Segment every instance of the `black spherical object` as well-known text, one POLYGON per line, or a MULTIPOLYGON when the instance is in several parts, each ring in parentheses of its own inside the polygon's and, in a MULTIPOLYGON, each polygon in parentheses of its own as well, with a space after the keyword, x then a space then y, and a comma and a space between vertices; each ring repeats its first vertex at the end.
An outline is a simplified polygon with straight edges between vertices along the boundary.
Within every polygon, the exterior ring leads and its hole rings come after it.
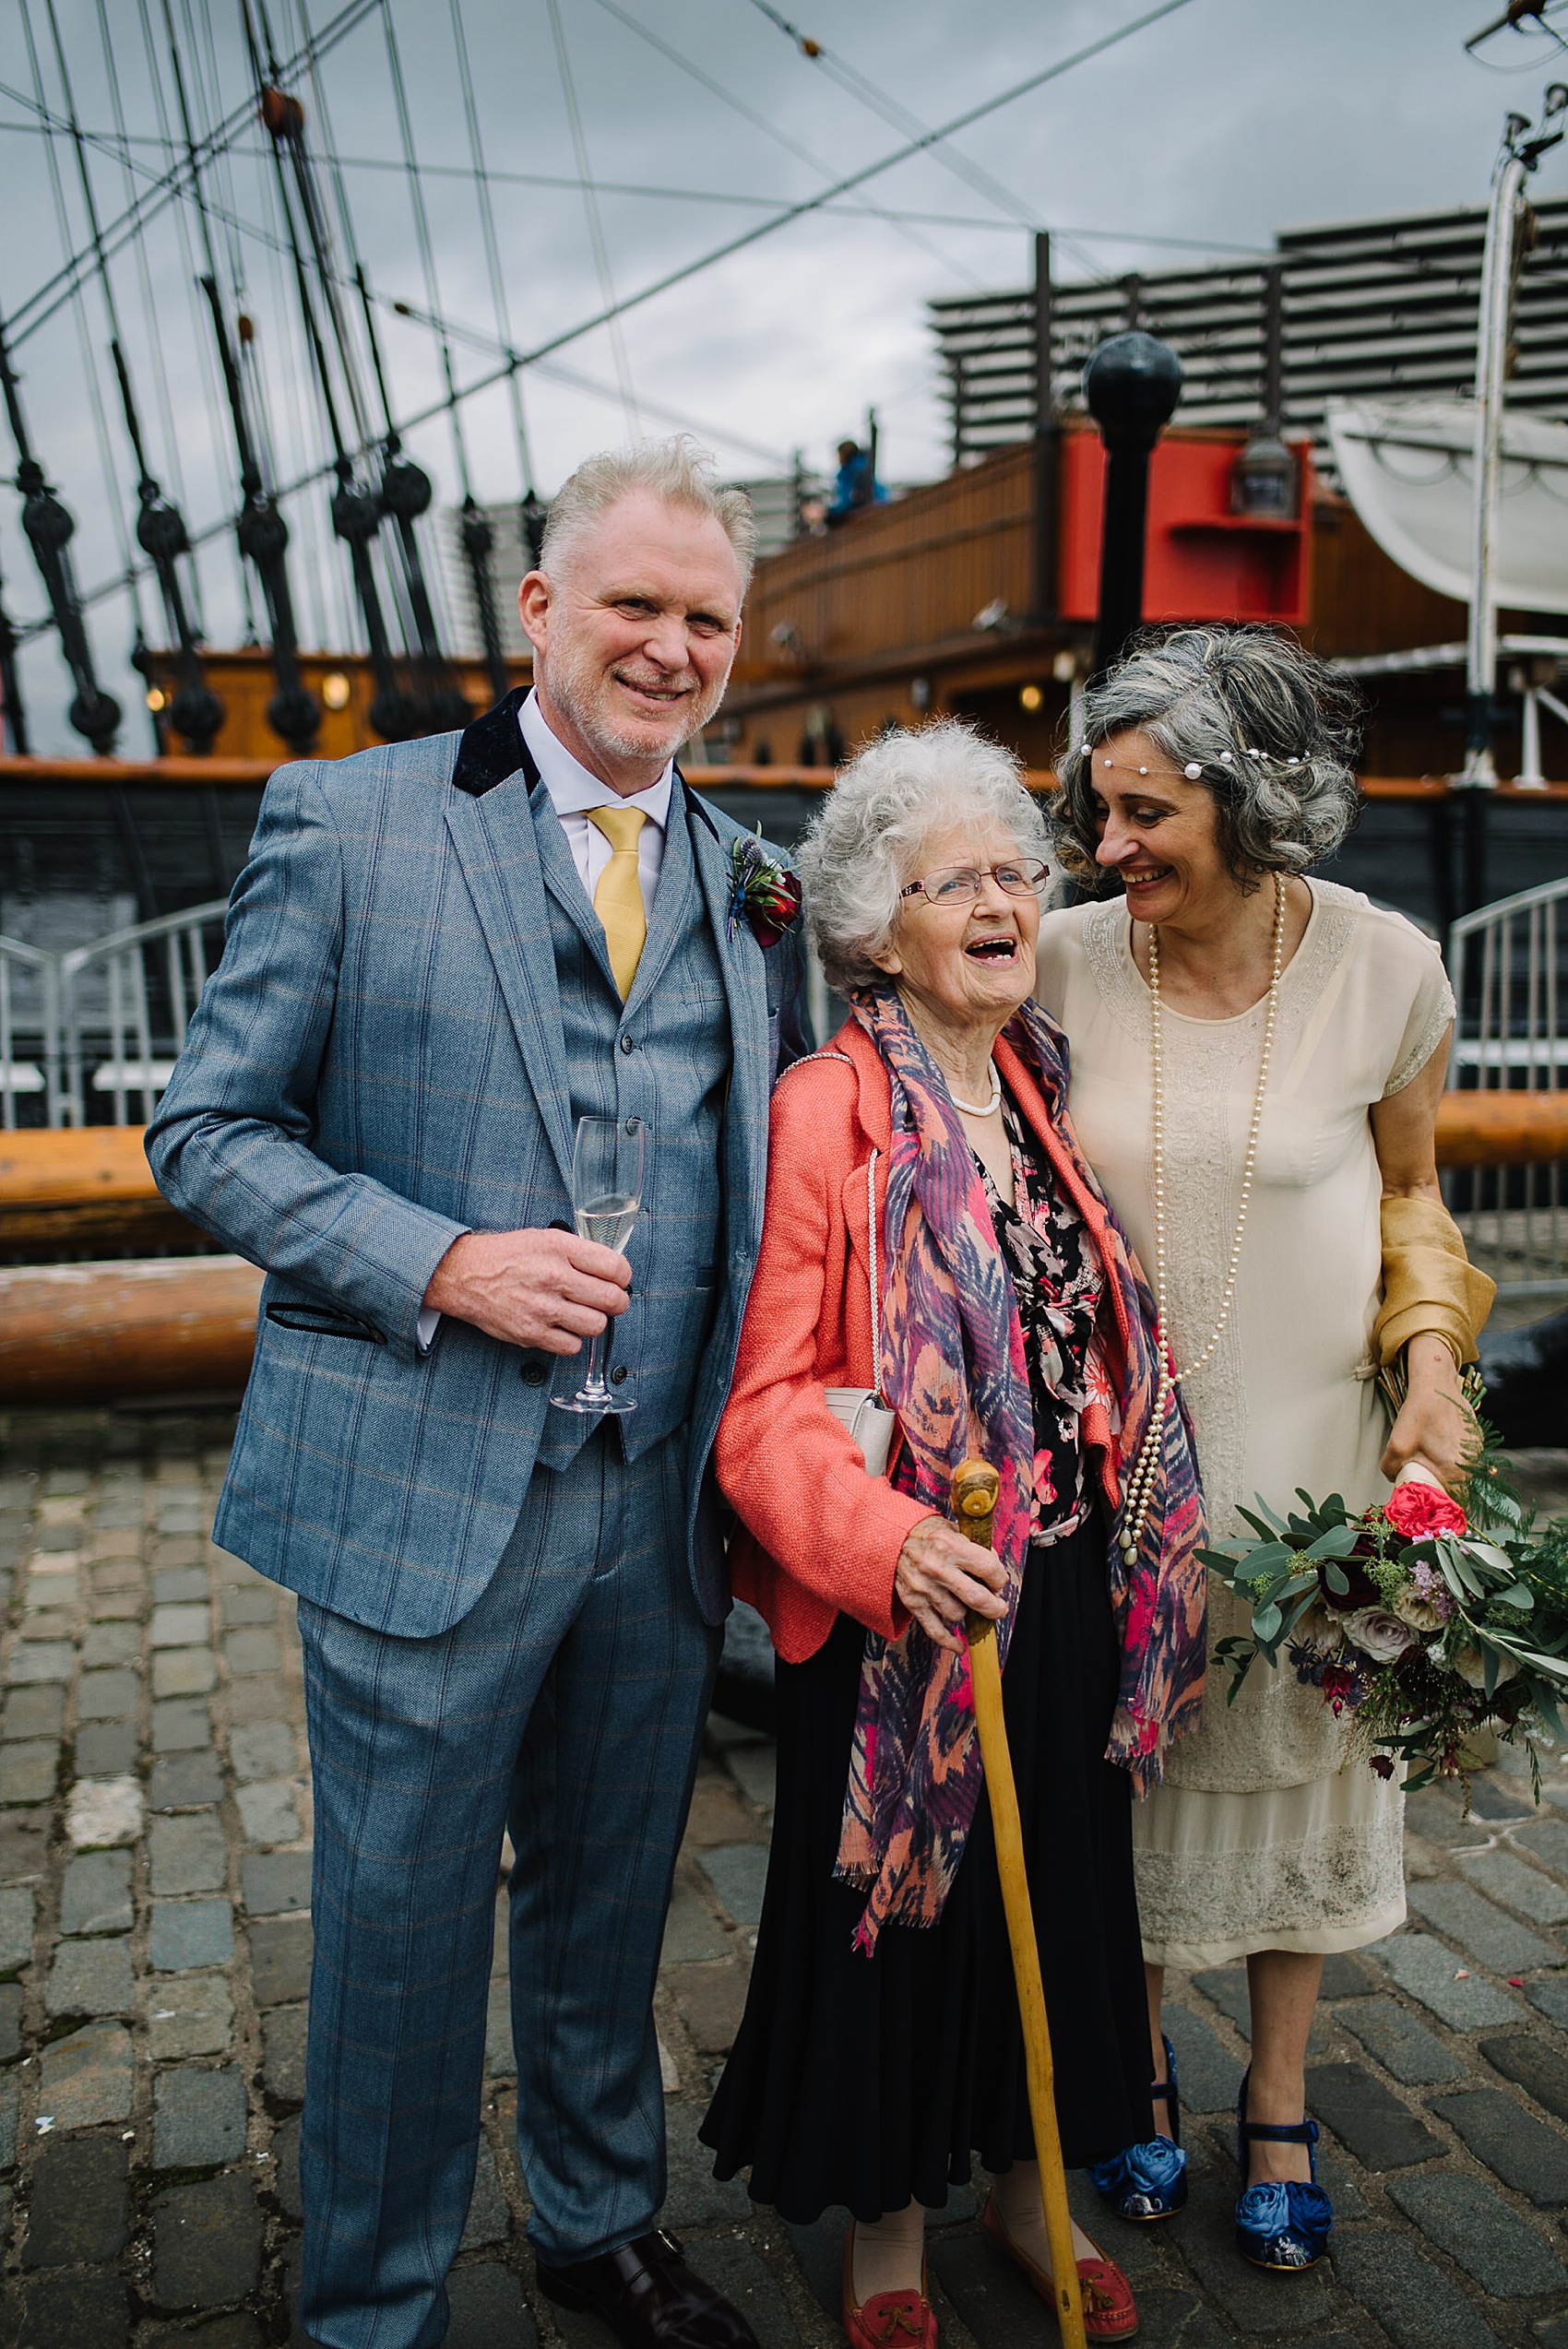
POLYGON ((112 750, 121 718, 120 705, 113 695, 95 686, 88 685, 79 690, 72 701, 67 715, 72 729, 86 738, 99 756, 107 756, 112 750))
POLYGON ((303 686, 282 687, 269 700, 267 710, 267 724, 299 757, 306 756, 314 745, 320 728, 321 715, 320 706, 314 694, 303 686))
POLYGON ((396 520, 413 520, 423 515, 432 504, 433 487, 429 475, 409 459, 399 457, 388 460, 382 474, 381 497, 384 511, 396 520))
POLYGON ((144 492, 137 525, 137 541, 155 563, 169 562, 189 551, 187 533, 180 512, 153 488, 150 494, 144 492))
POLYGON ((169 720, 174 731, 182 737, 196 755, 208 753, 224 721, 227 710, 221 698, 202 682, 188 681, 178 687, 169 706, 169 720))
POLYGON ((1183 379, 1181 362, 1170 347, 1141 330, 1109 338, 1091 354, 1082 375, 1086 399, 1108 449, 1121 446, 1151 449, 1179 400, 1183 379))

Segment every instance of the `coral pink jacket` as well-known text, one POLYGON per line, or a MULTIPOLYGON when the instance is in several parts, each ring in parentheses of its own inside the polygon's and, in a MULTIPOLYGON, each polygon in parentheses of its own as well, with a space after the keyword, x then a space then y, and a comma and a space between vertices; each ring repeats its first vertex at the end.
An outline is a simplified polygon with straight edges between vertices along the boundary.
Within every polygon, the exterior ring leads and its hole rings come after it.
MULTIPOLYGON (((910 1527, 932 1513, 928 1506, 866 1475, 860 1448, 826 1406, 825 1388, 873 1385, 868 1178, 873 1155, 879 1266, 892 1110, 888 1073, 867 1034, 850 1018, 822 1054, 797 1063, 780 1077, 773 1097, 764 1232, 742 1332, 731 1397, 718 1432, 715 1459, 720 1486, 742 1523, 729 1553, 734 1593, 764 1615, 780 1657, 800 1663, 821 1648, 840 1611, 890 1638, 909 1620, 893 1590, 897 1561, 910 1527)), ((1099 1246, 1108 1220, 1104 1203, 1080 1180, 1026 1063, 1002 1040, 995 1060, 1019 1108, 1047 1150, 1059 1180, 1099 1246)), ((1115 1448, 1103 1406, 1085 1414, 1085 1438, 1099 1452, 1102 1483, 1112 1508, 1119 1501, 1115 1448)), ((1122 1389, 1123 1339, 1108 1309, 1098 1331, 1112 1393, 1122 1389)))

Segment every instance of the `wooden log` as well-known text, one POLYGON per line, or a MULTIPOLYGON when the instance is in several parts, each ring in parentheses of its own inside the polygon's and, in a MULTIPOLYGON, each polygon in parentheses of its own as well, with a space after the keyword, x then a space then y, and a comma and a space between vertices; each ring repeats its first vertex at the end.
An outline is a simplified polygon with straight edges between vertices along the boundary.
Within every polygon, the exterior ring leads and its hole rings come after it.
POLYGON ((11 1406, 110 1402, 124 1396, 209 1392, 216 1395, 237 1393, 248 1376, 263 1274, 238 1258, 211 1256, 144 1262, 104 1262, 0 1270, 0 1402, 11 1406))
POLYGON ((1437 1126, 1437 1157, 1440 1168, 1462 1168, 1540 1164, 1568 1159, 1568 1090, 1543 1092, 1515 1090, 1463 1090, 1445 1093, 1440 1103, 1437 1126))
POLYGON ((0 1256, 17 1263, 30 1254, 112 1244, 188 1249, 202 1236, 158 1193, 144 1152, 144 1128, 126 1126, 0 1133, 0 1256))

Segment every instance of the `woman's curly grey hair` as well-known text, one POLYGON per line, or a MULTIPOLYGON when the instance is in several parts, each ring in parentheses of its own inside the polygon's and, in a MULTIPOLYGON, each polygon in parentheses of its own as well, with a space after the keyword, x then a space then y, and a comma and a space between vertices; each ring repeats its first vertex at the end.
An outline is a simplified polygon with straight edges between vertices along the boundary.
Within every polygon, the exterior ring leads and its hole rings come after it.
POLYGON ((1058 765, 1061 786, 1051 813, 1062 864, 1077 882, 1099 891, 1112 881, 1095 858, 1098 831, 1090 754, 1102 741, 1134 730, 1151 737, 1180 774, 1194 767, 1215 800, 1219 846, 1234 877, 1249 889, 1266 872, 1301 873, 1335 851, 1358 817, 1360 802, 1353 765, 1359 748, 1360 698, 1354 687, 1285 633, 1260 628, 1207 625, 1146 632, 1123 661, 1086 694, 1080 724, 1058 765))
POLYGON ((899 908, 898 890, 919 872, 923 846, 939 831, 1002 832, 1018 854, 1046 858, 1049 845, 1045 819, 1021 779, 1021 765, 1015 755, 959 719, 946 718, 913 730, 890 730, 858 753, 845 767, 795 855, 808 928, 829 984, 845 995, 883 977, 873 957, 887 946, 899 908))

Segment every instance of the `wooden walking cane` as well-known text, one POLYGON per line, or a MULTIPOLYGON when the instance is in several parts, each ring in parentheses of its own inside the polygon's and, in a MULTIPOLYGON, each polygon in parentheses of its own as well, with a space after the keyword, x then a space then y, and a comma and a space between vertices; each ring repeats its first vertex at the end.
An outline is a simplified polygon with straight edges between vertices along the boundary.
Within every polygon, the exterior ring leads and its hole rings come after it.
MULTIPOLYGON (((974 1708, 991 1809, 1000 1880, 1024 2037, 1028 2096, 1035 2140, 1061 2337, 1067 2349, 1087 2349, 1084 2316, 1054 2100, 1053 2066, 1038 1948, 1027 1876, 1020 1816, 1005 1726, 994 1621, 971 1612, 967 1626, 974 1708)), ((953 1477, 952 1495, 959 1528, 973 1542, 989 1548, 999 1489, 998 1472, 986 1462, 971 1458, 962 1463, 953 1477)))

